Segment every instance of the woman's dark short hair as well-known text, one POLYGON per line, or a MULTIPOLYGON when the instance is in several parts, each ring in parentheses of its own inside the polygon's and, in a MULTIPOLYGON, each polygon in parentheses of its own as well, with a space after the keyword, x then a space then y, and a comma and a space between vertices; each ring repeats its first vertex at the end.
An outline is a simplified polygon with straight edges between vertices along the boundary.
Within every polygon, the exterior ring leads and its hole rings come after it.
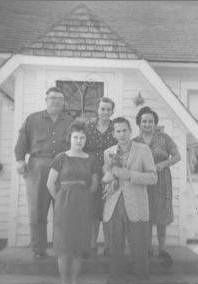
POLYGON ((71 136, 73 132, 83 132, 87 137, 87 129, 86 122, 82 119, 78 118, 72 122, 68 130, 68 133, 66 141, 67 141, 67 147, 68 149, 71 145, 71 136))
POLYGON ((51 92, 61 93, 64 97, 64 94, 62 90, 56 87, 51 87, 46 91, 46 95, 47 95, 51 92))
POLYGON ((141 108, 137 114, 136 117, 136 123, 139 127, 141 122, 142 116, 144 114, 152 114, 153 116, 155 125, 157 125, 159 120, 159 118, 156 112, 151 109, 150 107, 146 106, 142 108, 141 108))
POLYGON ((131 126, 129 120, 124 117, 118 117, 112 120, 113 125, 113 129, 115 124, 119 124, 123 123, 127 124, 128 127, 131 131, 131 126))
POLYGON ((108 103, 112 105, 112 112, 114 110, 115 106, 115 105, 114 101, 107 97, 101 97, 97 102, 97 108, 98 108, 100 103, 103 102, 104 103, 108 103))

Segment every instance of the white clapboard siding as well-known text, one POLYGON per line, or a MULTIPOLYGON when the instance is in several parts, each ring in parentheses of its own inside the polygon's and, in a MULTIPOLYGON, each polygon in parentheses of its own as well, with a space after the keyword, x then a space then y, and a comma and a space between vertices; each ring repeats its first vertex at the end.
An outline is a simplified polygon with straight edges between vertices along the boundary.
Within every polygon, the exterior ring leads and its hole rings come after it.
MULTIPOLYGON (((170 107, 164 101, 160 96, 144 79, 136 80, 133 79, 129 76, 125 76, 123 86, 124 86, 123 95, 123 113, 129 118, 131 122, 134 135, 138 135, 138 128, 135 123, 135 117, 142 105, 137 107, 134 103, 134 99, 140 92, 145 101, 144 105, 147 105, 153 108, 158 114, 160 119, 159 124, 165 126, 165 132, 169 134, 178 145, 180 145, 181 141, 185 139, 185 132, 183 132, 182 126, 178 122, 175 113, 173 113, 170 107)), ((179 163, 171 168, 172 175, 173 179, 173 199, 174 221, 168 228, 167 233, 167 243, 173 245, 180 244, 180 189, 182 182, 182 177, 184 176, 183 169, 183 165, 179 163)), ((156 243, 156 232, 154 229, 154 243, 156 243)), ((176 89, 177 84, 173 85, 176 89)))
POLYGON ((0 161, 3 165, 3 169, 0 175, 0 239, 8 238, 8 222, 9 222, 8 218, 9 214, 10 198, 11 174, 11 170, 12 154, 13 148, 12 150, 13 128, 13 114, 14 110, 13 108, 13 104, 6 99, 2 97, 0 102, 1 106, 0 111, 0 161))
MULTIPOLYGON (((41 77, 42 72, 37 69, 30 69, 32 70, 25 69, 24 75, 23 86, 23 103, 22 112, 23 122, 30 113, 44 109, 45 105, 45 94, 44 90, 45 78, 41 77)), ((26 191, 24 180, 20 178, 19 190, 18 194, 17 215, 16 238, 15 242, 16 246, 26 246, 30 244, 29 221, 26 191)), ((52 212, 51 208, 49 213, 48 230, 48 240, 51 241, 52 237, 52 212)))
MULTIPOLYGON (((65 80, 77 80, 81 81, 90 79, 91 80, 99 81, 103 81, 105 85, 104 88, 104 95, 109 96, 114 98, 114 101, 118 100, 119 95, 118 91, 117 86, 114 82, 119 83, 121 79, 120 74, 112 75, 112 73, 81 72, 60 71, 60 69, 49 70, 33 68, 27 68, 23 67, 23 80, 22 93, 23 91, 22 100, 22 106, 20 106, 22 113, 22 120, 24 120, 30 113, 41 110, 45 108, 45 92, 49 87, 54 86, 56 80, 60 79, 65 80)), ((14 236, 15 241, 12 242, 17 246, 21 246, 29 244, 29 230, 27 231, 29 221, 28 216, 27 199, 25 191, 25 187, 24 183, 21 178, 20 181, 16 213, 16 233, 15 231, 16 239, 14 236)), ((50 208, 48 219, 48 240, 51 241, 52 239, 52 225, 53 215, 52 208, 50 208)), ((115 103, 118 105, 120 103, 115 103)))
MULTIPOLYGON (((131 121, 134 136, 138 134, 138 128, 135 123, 135 117, 138 111, 142 106, 136 106, 133 100, 140 92, 145 100, 145 105, 149 105, 159 114, 160 120, 160 125, 165 125, 165 130, 175 141, 178 145, 184 162, 183 161, 171 168, 173 179, 173 194, 174 216, 175 214, 174 222, 168 227, 168 244, 180 244, 180 228, 181 224, 180 215, 181 211, 180 202, 180 192, 185 183, 184 177, 185 173, 184 166, 185 168, 185 134, 176 115, 156 91, 145 79, 139 72, 133 71, 126 73, 120 71, 115 73, 111 76, 100 73, 100 77, 104 76, 105 88, 105 95, 113 98, 116 102, 115 115, 125 115, 131 121)), ((35 111, 43 109, 45 105, 44 98, 44 91, 53 84, 58 79, 63 79, 72 78, 75 80, 83 80, 82 78, 86 79, 87 75, 75 73, 75 78, 71 71, 70 77, 68 69, 64 72, 51 70, 50 72, 46 70, 38 70, 33 68, 29 70, 24 69, 22 115, 23 121, 27 115, 35 111)), ((28 216, 27 201, 24 183, 22 180, 20 183, 18 195, 18 201, 16 235, 16 246, 29 245, 29 221, 28 216)), ((52 236, 52 211, 51 209, 49 219, 49 235, 52 236)), ((156 234, 154 232, 154 242, 156 238, 156 234)))

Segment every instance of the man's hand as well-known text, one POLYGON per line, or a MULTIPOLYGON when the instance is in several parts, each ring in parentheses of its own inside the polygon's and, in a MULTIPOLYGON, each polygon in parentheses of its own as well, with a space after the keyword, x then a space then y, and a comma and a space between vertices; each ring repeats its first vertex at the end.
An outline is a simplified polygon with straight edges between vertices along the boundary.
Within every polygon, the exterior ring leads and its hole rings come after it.
POLYGON ((113 175, 120 179, 127 180, 131 179, 130 178, 130 175, 128 170, 127 168, 123 168, 122 166, 122 168, 114 166, 112 169, 112 171, 113 175))
POLYGON ((120 172, 120 168, 116 166, 113 166, 112 170, 112 174, 117 177, 119 178, 120 172))
MULTIPOLYGON (((103 192, 102 199, 104 199, 104 200, 109 198, 110 197, 115 193, 114 189, 113 184, 112 185, 108 185, 104 187, 103 192)), ((112 182, 114 182, 113 180, 112 182)))
POLYGON ((16 166, 18 174, 23 175, 24 176, 27 172, 27 165, 25 161, 21 160, 22 161, 17 161, 17 168, 16 166))

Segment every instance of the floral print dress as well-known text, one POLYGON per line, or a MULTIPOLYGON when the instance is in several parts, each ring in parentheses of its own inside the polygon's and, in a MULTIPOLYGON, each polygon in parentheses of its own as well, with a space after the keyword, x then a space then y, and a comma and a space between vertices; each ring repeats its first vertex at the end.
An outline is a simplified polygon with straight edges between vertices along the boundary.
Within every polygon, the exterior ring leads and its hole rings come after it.
MULTIPOLYGON (((173 217, 172 194, 172 180, 170 168, 166 167, 160 172, 158 172, 158 180, 156 185, 148 186, 149 209, 150 221, 154 224, 168 225, 173 221, 173 217)), ((152 152, 155 164, 167 160, 170 156, 174 156, 178 153, 177 146, 168 134, 156 131, 153 136, 149 145, 152 152)), ((138 136, 133 139, 137 142, 145 143, 145 142, 142 136, 138 136)))

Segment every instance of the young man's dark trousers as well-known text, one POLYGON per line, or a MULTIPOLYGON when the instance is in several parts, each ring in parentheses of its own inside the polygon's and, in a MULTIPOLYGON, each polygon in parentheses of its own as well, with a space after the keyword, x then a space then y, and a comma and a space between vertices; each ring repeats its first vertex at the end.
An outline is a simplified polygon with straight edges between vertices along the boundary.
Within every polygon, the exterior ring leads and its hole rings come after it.
POLYGON ((124 257, 125 241, 126 237, 128 239, 133 266, 132 269, 133 273, 139 278, 143 278, 147 279, 149 276, 148 248, 148 222, 138 221, 140 222, 131 222, 128 217, 126 211, 122 193, 115 207, 114 212, 110 220, 107 224, 109 227, 111 248, 110 271, 110 278, 118 279, 123 276, 126 272, 126 262, 124 257))

